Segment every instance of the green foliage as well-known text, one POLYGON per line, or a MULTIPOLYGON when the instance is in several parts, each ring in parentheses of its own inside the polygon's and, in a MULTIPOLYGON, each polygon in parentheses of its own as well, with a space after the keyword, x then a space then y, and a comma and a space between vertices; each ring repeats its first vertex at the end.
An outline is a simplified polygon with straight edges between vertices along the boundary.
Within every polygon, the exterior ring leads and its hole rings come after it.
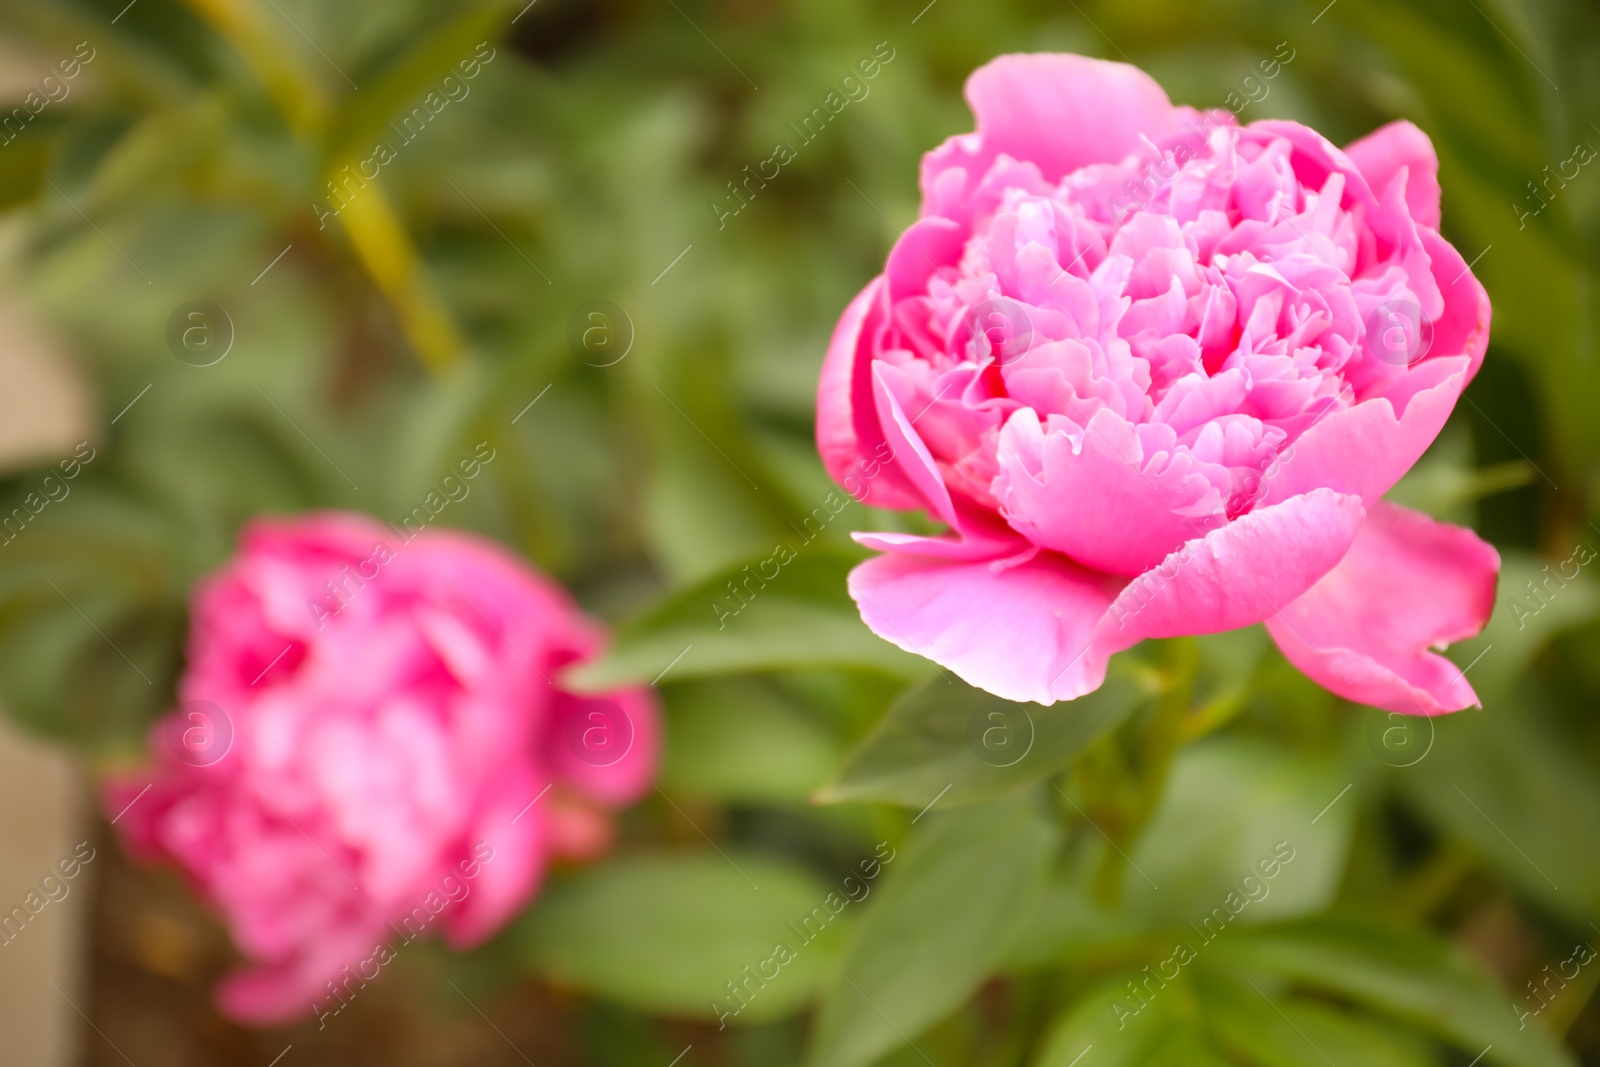
POLYGON ((555 982, 602 995, 644 1011, 717 1018, 718 1002, 735 1011, 740 1003, 729 991, 738 988, 750 999, 739 1018, 742 1023, 784 1016, 802 1006, 837 955, 850 914, 841 912, 808 944, 790 929, 824 903, 830 888, 794 866, 750 855, 707 855, 629 858, 553 885, 517 934, 529 967, 555 982), (787 943, 794 957, 780 966, 773 958, 776 942, 787 943))
POLYGON ((872 733, 849 755, 838 778, 818 793, 821 802, 876 800, 918 806, 938 800, 946 806, 994 798, 1066 769, 1087 746, 1132 713, 1142 697, 1138 685, 1126 676, 1112 676, 1102 688, 1075 701, 1048 708, 1001 700, 943 672, 908 691, 892 704, 872 733))
POLYGON ((847 951, 840 973, 820 1010, 810 1062, 831 1067, 863 1067, 967 999, 1003 957, 1010 943, 1026 931, 1020 920, 1043 886, 1059 832, 1022 801, 1009 799, 937 817, 906 848, 906 855, 888 876, 877 903, 847 951))

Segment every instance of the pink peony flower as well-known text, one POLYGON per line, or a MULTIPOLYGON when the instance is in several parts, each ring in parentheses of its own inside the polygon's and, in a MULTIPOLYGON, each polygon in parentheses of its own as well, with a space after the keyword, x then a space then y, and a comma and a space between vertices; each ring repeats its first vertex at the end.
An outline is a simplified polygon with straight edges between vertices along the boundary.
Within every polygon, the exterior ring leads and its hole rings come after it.
POLYGON ((825 464, 838 482, 886 445, 894 459, 865 490, 869 505, 927 511, 950 529, 947 535, 857 534, 881 553, 852 572, 849 589, 873 631, 1002 697, 1052 704, 1100 686, 1110 655, 1148 638, 1217 632, 1263 621, 1288 658, 1311 678, 1347 699, 1433 715, 1477 701, 1462 673, 1428 648, 1476 634, 1491 612, 1499 555, 1474 535, 1380 500, 1435 438, 1482 359, 1489 332, 1489 299, 1456 250, 1441 238, 1437 160, 1424 133, 1398 121, 1342 150, 1293 121, 1235 124, 1230 114, 1172 106, 1155 81, 1131 66, 1068 55, 1006 55, 973 73, 965 89, 979 129, 953 138, 923 158, 921 218, 896 242, 884 269, 847 308, 833 337, 819 385, 817 439, 825 464))
POLYGON ((194 594, 188 669, 180 682, 181 706, 151 732, 152 770, 108 788, 106 800, 131 850, 141 858, 173 860, 223 915, 249 964, 219 985, 219 1005, 236 1019, 261 1025, 336 1009, 353 991, 350 975, 366 978, 399 946, 436 926, 452 946, 468 947, 490 936, 533 896, 552 857, 592 858, 609 844, 609 821, 602 811, 639 797, 651 781, 659 748, 656 704, 647 688, 585 698, 560 688, 562 669, 598 654, 603 632, 561 590, 501 548, 477 536, 429 530, 411 538, 358 515, 326 513, 250 524, 234 559, 194 594))

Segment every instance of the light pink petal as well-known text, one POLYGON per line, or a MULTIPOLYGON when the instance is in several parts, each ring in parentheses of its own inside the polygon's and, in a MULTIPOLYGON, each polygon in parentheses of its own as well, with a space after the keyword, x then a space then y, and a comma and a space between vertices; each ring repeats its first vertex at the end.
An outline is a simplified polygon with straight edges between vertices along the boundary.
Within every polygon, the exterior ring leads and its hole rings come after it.
POLYGON ((827 353, 818 388, 816 434, 819 451, 828 472, 840 485, 863 486, 857 499, 872 506, 901 509, 921 508, 923 503, 898 470, 886 462, 889 448, 877 420, 871 372, 870 338, 863 335, 880 327, 886 282, 882 275, 872 280, 851 303, 837 325, 827 353))
POLYGON ((1021 553, 1029 547, 1026 541, 1014 535, 1008 537, 985 528, 979 533, 969 528, 952 537, 939 537, 893 532, 858 532, 851 535, 854 540, 866 547, 880 552, 895 552, 941 559, 971 561, 996 559, 1021 553))
MULTIPOLYGON (((1045 432, 1031 409, 1017 412, 1002 431, 999 454, 1001 470, 994 489, 1009 524, 1037 544, 1064 553, 1083 565, 1117 574, 1135 576, 1161 561, 1175 548, 1211 527, 1208 520, 1221 520, 1223 500, 1217 488, 1200 473, 1201 464, 1185 452, 1154 462, 1136 427, 1108 409, 1100 409, 1075 440, 1062 431, 1045 432)), ((1169 449, 1174 437, 1168 430, 1169 449)))
POLYGON ((1144 639, 1221 632, 1260 622, 1294 601, 1340 561, 1358 534, 1365 513, 1359 498, 1318 488, 1278 504, 1248 513, 1179 548, 1158 566, 1138 577, 1121 592, 1096 631, 1095 639, 1108 653, 1127 648, 1144 639))
POLYGON ((1117 162, 1143 146, 1141 134, 1157 141, 1179 131, 1178 119, 1164 91, 1149 75, 1131 65, 1068 54, 1005 54, 975 71, 967 81, 965 95, 977 119, 978 130, 988 150, 1035 163, 1047 181, 1055 182, 1068 172, 1088 164, 1117 162))
MULTIPOLYGON (((252 963, 227 973, 217 984, 214 995, 219 1011, 236 1021, 257 1027, 278 1026, 321 1012, 340 1010, 342 1003, 328 987, 330 981, 346 997, 351 995, 343 984, 346 965, 354 976, 364 967, 370 976, 374 965, 365 963, 375 955, 379 945, 397 941, 384 926, 373 929, 346 925, 309 944, 304 954, 280 961, 252 963)), ((349 988, 359 990, 359 980, 349 988)))
POLYGON ((918 220, 898 238, 888 257, 885 269, 891 301, 926 293, 929 279, 941 268, 957 266, 961 258, 966 237, 959 225, 948 219, 935 217, 918 220))
MULTIPOLYGON (((966 82, 965 96, 977 119, 977 132, 952 138, 924 157, 921 170, 924 215, 964 216, 966 203, 1000 155, 1029 164, 1052 186, 1068 172, 1091 163, 1115 163, 1145 146, 1141 134, 1156 142, 1181 132, 1180 121, 1194 112, 1174 108, 1157 82, 1133 66, 1070 54, 1013 54, 998 57, 974 72, 966 82)), ((1024 179, 1015 184, 1030 187, 1024 179)))
POLYGON ((1284 451, 1279 462, 1264 478, 1262 504, 1275 504, 1322 486, 1355 495, 1368 505, 1377 500, 1395 484, 1427 449, 1447 421, 1466 380, 1467 362, 1465 356, 1421 361, 1402 381, 1433 383, 1405 399, 1401 415, 1395 415, 1396 404, 1386 397, 1374 397, 1319 419, 1284 451))
POLYGON ((1439 229, 1441 193, 1438 181, 1438 160, 1430 140, 1425 133, 1408 121, 1397 120, 1348 145, 1345 152, 1364 176, 1369 187, 1380 194, 1403 167, 1408 173, 1405 198, 1412 217, 1416 222, 1435 230, 1439 229))
POLYGON ((1480 631, 1493 609, 1499 554, 1468 529, 1435 522, 1428 516, 1381 501, 1371 507, 1361 531, 1346 557, 1313 587, 1265 623, 1284 655, 1308 676, 1336 694, 1358 703, 1429 715, 1461 709, 1478 702, 1463 672, 1447 659, 1428 651, 1429 647, 1466 639, 1480 631))
POLYGON ((849 574, 849 589, 870 629, 893 644, 943 665, 973 685, 1006 699, 1046 704, 1074 698, 1097 688, 1104 680, 1107 654, 1090 646, 1090 635, 1115 594, 1118 581, 1084 569, 1059 556, 1042 552, 1024 563, 957 562, 890 554, 861 563, 849 574))

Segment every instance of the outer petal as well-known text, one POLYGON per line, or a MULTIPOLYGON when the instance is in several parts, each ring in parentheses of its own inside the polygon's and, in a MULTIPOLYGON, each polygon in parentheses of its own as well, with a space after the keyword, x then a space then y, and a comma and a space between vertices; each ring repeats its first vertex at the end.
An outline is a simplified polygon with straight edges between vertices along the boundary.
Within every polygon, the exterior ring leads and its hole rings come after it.
POLYGON ((536 806, 527 818, 518 818, 545 785, 529 775, 507 782, 485 804, 470 828, 463 852, 471 852, 475 858, 491 857, 482 861, 469 894, 443 912, 443 933, 448 944, 459 950, 482 943, 527 904, 542 882, 548 853, 548 830, 536 806))
POLYGON ((1041 553, 1024 563, 953 562, 905 555, 887 555, 868 560, 851 571, 849 589, 870 629, 891 643, 949 668, 969 683, 1007 699, 1048 704, 1089 693, 1103 683, 1108 655, 1090 646, 1090 635, 1115 594, 1116 580, 1086 570, 1055 554, 1041 553))
POLYGON ((1263 480, 1262 504, 1273 505, 1323 486, 1356 495, 1369 505, 1379 499, 1414 465, 1442 429, 1465 385, 1469 365, 1464 357, 1447 360, 1426 360, 1403 383, 1412 387, 1431 378, 1434 383, 1397 403, 1386 397, 1374 397, 1318 420, 1283 453, 1279 462, 1263 480))
POLYGON ((1383 501, 1374 506, 1345 560, 1265 625, 1287 658, 1308 676, 1336 694, 1356 702, 1430 714, 1458 710, 1477 702, 1473 688, 1453 662, 1427 651, 1428 646, 1470 638, 1484 626, 1492 610, 1500 561, 1497 552, 1472 532, 1383 501))
POLYGON ((1130 647, 1143 639, 1220 632, 1246 626, 1270 617, 1309 589, 1346 554, 1361 528, 1364 510, 1358 497, 1318 489, 1279 504, 1255 510, 1179 548, 1159 566, 1141 575, 1124 589, 1097 628, 1094 641, 1109 653, 1130 647))
POLYGON ((1088 164, 1118 162, 1143 146, 1141 134, 1157 142, 1180 131, 1180 113, 1173 108, 1164 91, 1149 75, 1130 65, 1068 54, 1013 54, 998 57, 971 74, 964 95, 977 118, 977 133, 955 137, 924 158, 921 177, 925 214, 953 212, 1001 154, 1036 165, 1045 182, 1055 184, 1068 172, 1088 164), (958 192, 944 175, 956 168, 967 172, 958 192))
POLYGON ((1410 122, 1399 119, 1350 144, 1344 150, 1365 178, 1369 187, 1375 191, 1384 190, 1401 167, 1407 169, 1406 201, 1412 217, 1417 222, 1435 230, 1439 228, 1441 215, 1437 157, 1428 136, 1410 122))
POLYGON ((880 326, 886 279, 881 275, 870 282, 850 304, 835 329, 822 370, 818 388, 816 437, 819 451, 830 476, 845 487, 863 486, 851 492, 862 502, 873 506, 912 510, 923 505, 898 470, 885 462, 891 453, 877 422, 873 392, 869 338, 864 335, 880 326))
POLYGON ((1444 300, 1444 312, 1433 324, 1429 353, 1382 393, 1316 422, 1285 452, 1281 464, 1264 479, 1263 503, 1274 503, 1321 485, 1357 494, 1369 505, 1389 490, 1423 454, 1443 427, 1462 391, 1477 372, 1487 346, 1492 315, 1488 296, 1455 249, 1435 233, 1423 231, 1421 237, 1444 300))
POLYGON ((552 710, 552 724, 546 735, 545 761, 556 781, 567 784, 589 799, 618 806, 633 802, 648 789, 659 760, 660 738, 659 714, 652 689, 633 688, 596 696, 580 697, 563 693, 552 710))

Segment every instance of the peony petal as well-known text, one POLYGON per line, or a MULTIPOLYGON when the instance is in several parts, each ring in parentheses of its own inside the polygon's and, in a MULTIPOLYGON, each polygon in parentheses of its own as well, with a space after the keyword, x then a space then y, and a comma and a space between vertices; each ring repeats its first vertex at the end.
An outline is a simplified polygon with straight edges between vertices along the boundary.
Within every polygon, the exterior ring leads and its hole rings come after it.
POLYGON ((476 818, 463 851, 479 863, 468 895, 444 910, 444 940, 457 950, 473 947, 488 938, 524 907, 542 883, 548 854, 548 828, 536 805, 528 809, 548 783, 536 783, 531 774, 519 780, 507 780, 476 818))
POLYGON ((1091 163, 1116 163, 1145 147, 1143 136, 1157 142, 1181 132, 1181 122, 1196 113, 1173 107, 1161 87, 1145 73, 1130 65, 1068 54, 1017 54, 1000 56, 974 72, 966 83, 965 96, 977 119, 977 132, 953 137, 923 158, 920 181, 924 213, 963 220, 970 209, 968 202, 1001 155, 1023 162, 1011 183, 1037 192, 1029 178, 1040 176, 1052 186, 1070 171, 1091 163))
POLYGON ((1056 182, 1068 172, 1091 163, 1115 163, 1144 147, 1143 136, 1157 141, 1180 131, 1178 117, 1163 89, 1150 76, 1132 65, 1068 54, 1017 54, 1000 56, 974 72, 967 81, 965 95, 977 119, 978 132, 987 151, 1035 163, 1047 181, 1056 182))
POLYGON ((907 417, 890 383, 890 378, 895 376, 893 369, 880 362, 871 364, 873 394, 880 430, 888 444, 892 458, 889 466, 896 468, 919 496, 917 507, 924 508, 952 528, 958 524, 955 507, 937 465, 913 424, 913 419, 907 417))
POLYGON ((1344 151, 1365 178, 1370 189, 1379 194, 1402 168, 1407 170, 1405 199, 1412 217, 1416 222, 1435 230, 1439 229, 1441 193, 1438 181, 1438 159, 1430 140, 1418 127, 1408 121, 1397 120, 1348 145, 1344 151))
POLYGON ((1222 496, 1187 453, 1170 456, 1164 469, 1156 470, 1135 426, 1107 408, 1091 415, 1088 425, 1074 440, 1063 431, 1044 432, 1034 411, 1024 410, 1013 415, 1002 432, 999 452, 1000 470, 994 490, 1011 525, 1037 544, 1063 553, 1087 567, 1132 577, 1163 561, 1173 550, 1222 519, 1222 496))
POLYGON ((902 509, 919 509, 923 503, 898 470, 885 462, 891 452, 877 421, 870 368, 872 359, 857 357, 866 342, 862 333, 877 326, 887 280, 881 275, 870 282, 846 309, 833 334, 819 381, 816 432, 818 448, 828 473, 842 486, 863 485, 857 499, 871 506, 902 509))
POLYGON ((1356 702, 1431 715, 1477 704, 1477 697, 1460 668, 1427 648, 1472 637, 1483 627, 1493 609, 1499 554, 1468 529, 1435 522, 1428 516, 1385 502, 1373 505, 1353 546, 1340 564, 1265 625, 1280 648, 1301 671, 1337 695, 1356 702))
POLYGON ((1431 385, 1401 400, 1403 411, 1396 417, 1396 403, 1387 397, 1374 397, 1319 419, 1282 453, 1279 461, 1263 478, 1261 504, 1276 504, 1322 486, 1359 496, 1364 503, 1372 504, 1397 483, 1435 439, 1448 418, 1464 385, 1468 368, 1465 356, 1448 359, 1429 359, 1418 364, 1401 382, 1434 381, 1431 385))
POLYGON ((660 739, 659 713, 652 689, 631 688, 595 697, 581 697, 564 693, 556 700, 546 738, 544 759, 557 783, 566 783, 584 797, 615 806, 630 804, 647 790, 659 761, 660 739))
POLYGON ((1108 656, 1090 646, 1090 634, 1114 596, 1118 581, 1082 568, 1055 554, 1041 553, 1015 566, 988 562, 953 562, 903 555, 880 556, 860 564, 849 574, 849 589, 870 629, 893 644, 943 665, 973 685, 1006 699, 1046 704, 1074 698, 1098 688, 1104 679, 1108 656))
POLYGON ((1456 249, 1436 233, 1424 231, 1419 235, 1431 261, 1431 267, 1445 303, 1443 314, 1431 324, 1432 333, 1427 351, 1428 357, 1445 357, 1463 354, 1469 358, 1469 368, 1463 388, 1474 377, 1485 353, 1489 339, 1492 311, 1488 295, 1456 249))
POLYGON ((1257 509, 1180 547, 1159 566, 1139 576, 1124 589, 1097 628, 1094 640, 1109 653, 1127 648, 1144 639, 1221 632, 1261 622, 1295 600, 1338 563, 1357 536, 1365 513, 1359 498, 1319 488, 1270 507, 1257 509))

